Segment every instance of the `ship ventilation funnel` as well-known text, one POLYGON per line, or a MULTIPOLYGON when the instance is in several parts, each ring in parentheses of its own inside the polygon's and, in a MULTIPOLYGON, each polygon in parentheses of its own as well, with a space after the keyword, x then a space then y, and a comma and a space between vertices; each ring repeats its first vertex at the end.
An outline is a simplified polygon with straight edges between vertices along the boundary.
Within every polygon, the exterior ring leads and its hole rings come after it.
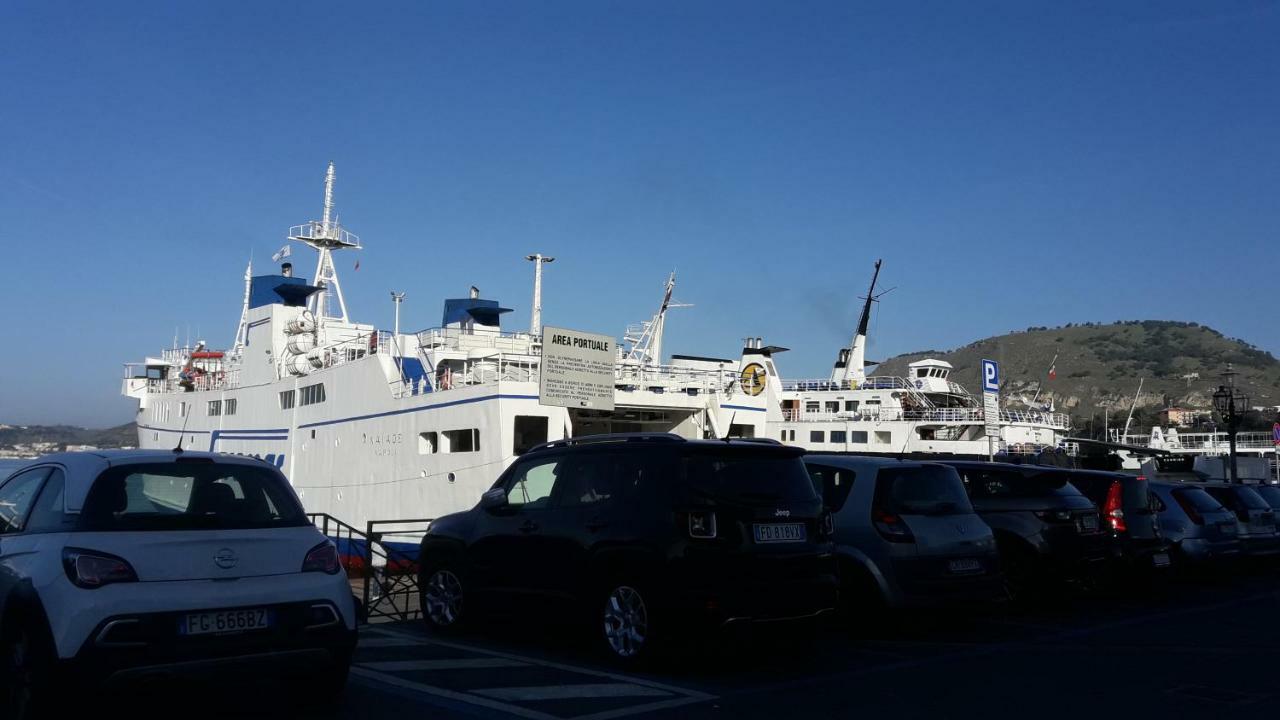
POLYGON ((285 277, 293 277, 292 269, 293 267, 291 263, 286 262, 281 265, 281 274, 285 277))

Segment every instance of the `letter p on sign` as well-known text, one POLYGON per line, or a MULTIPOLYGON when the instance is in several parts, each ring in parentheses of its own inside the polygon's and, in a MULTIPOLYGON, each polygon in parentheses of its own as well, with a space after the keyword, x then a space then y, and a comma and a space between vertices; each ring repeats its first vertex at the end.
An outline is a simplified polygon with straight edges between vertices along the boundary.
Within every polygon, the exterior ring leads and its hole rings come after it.
POLYGON ((998 392, 999 388, 999 374, 998 365, 995 361, 984 359, 981 362, 983 390, 989 392, 998 392))

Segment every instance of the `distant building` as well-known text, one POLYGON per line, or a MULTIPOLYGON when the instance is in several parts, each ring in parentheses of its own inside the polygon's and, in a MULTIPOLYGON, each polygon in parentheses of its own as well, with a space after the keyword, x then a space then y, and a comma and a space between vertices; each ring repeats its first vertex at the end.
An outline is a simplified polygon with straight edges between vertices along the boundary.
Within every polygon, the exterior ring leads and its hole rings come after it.
POLYGON ((1158 416, 1159 424, 1165 426, 1185 427, 1193 425, 1199 417, 1207 417, 1210 411, 1176 407, 1161 409, 1158 416))

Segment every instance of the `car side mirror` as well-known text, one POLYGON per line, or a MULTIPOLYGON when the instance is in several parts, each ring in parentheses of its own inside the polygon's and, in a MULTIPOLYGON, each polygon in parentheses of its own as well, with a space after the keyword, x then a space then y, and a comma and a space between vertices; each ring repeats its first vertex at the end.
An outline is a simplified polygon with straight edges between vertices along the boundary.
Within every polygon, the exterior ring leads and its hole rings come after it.
POLYGON ((507 499, 505 490, 501 488, 492 488, 481 495, 480 503, 480 507, 485 510, 493 510, 507 506, 507 499))

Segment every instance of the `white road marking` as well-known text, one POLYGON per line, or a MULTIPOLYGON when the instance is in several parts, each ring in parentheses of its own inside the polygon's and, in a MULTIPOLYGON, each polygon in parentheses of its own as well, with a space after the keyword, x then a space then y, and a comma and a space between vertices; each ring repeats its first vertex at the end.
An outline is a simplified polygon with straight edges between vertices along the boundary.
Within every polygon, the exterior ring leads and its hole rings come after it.
MULTIPOLYGON (((375 663, 352 665, 351 672, 359 678, 491 709, 530 720, 566 720, 566 718, 531 709, 514 703, 550 699, 584 700, 633 697, 638 699, 649 698, 655 701, 589 714, 572 716, 569 720, 610 720, 713 700, 717 696, 643 679, 460 644, 429 639, 390 629, 378 628, 368 630, 382 639, 397 639, 409 644, 448 648, 486 657, 470 659, 499 661, 511 664, 492 667, 538 666, 610 681, 592 684, 502 688, 491 688, 479 691, 457 691, 416 682, 372 668, 392 668, 375 663), (504 702, 496 696, 511 696, 511 701, 504 702)), ((449 665, 440 669, 458 668, 462 659, 430 661, 395 661, 413 663, 413 667, 401 665, 404 669, 418 668, 435 669, 425 664, 438 662, 449 665)))
POLYGON ((373 638, 360 638, 358 645, 359 648, 372 648, 405 647, 423 644, 420 642, 402 638, 386 637, 375 637, 373 638))
POLYGON ((592 698, 653 697, 669 697, 671 693, 656 688, 629 683, 598 683, 592 684, 551 685, 522 687, 507 687, 471 690, 476 694, 497 699, 518 702, 592 698))
POLYGON ((406 660, 367 662, 362 662, 357 664, 366 669, 383 672, 394 672, 436 670, 462 670, 507 668, 528 666, 528 663, 502 658, 456 658, 452 659, 406 660))

